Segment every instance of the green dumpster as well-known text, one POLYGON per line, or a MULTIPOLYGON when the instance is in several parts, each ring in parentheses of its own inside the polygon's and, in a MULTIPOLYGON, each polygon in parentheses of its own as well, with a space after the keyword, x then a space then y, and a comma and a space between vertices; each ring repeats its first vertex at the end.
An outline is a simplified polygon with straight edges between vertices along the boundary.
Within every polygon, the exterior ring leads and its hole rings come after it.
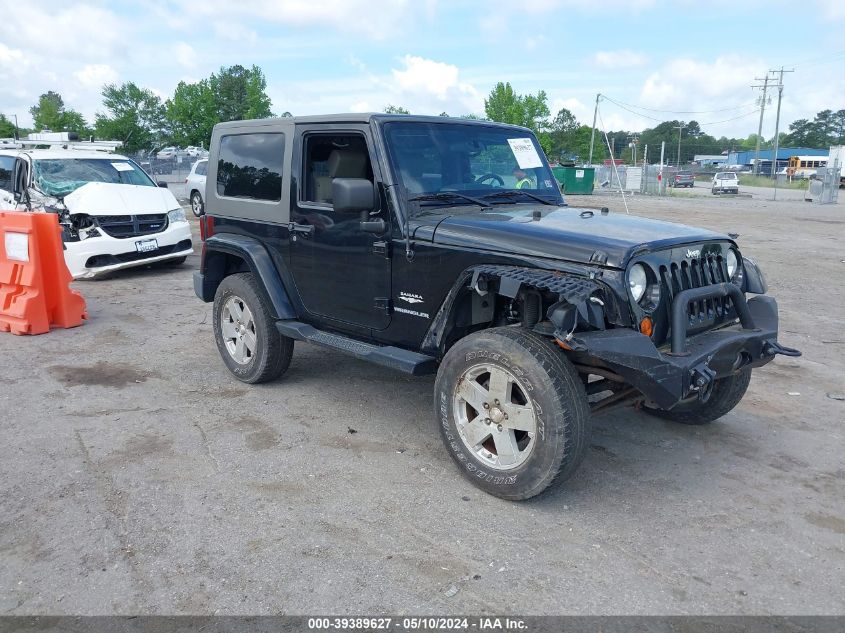
POLYGON ((595 169, 591 167, 553 167, 552 170, 555 177, 564 193, 585 195, 592 194, 595 174, 595 169))

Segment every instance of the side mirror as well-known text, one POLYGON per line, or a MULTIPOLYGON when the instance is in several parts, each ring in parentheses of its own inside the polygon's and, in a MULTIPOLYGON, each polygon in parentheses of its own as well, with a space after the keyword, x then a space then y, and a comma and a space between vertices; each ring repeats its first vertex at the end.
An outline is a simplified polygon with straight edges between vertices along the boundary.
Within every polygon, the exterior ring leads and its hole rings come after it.
POLYGON ((16 158, 13 169, 12 186, 12 191, 15 201, 18 202, 23 198, 27 188, 29 167, 27 162, 20 158, 16 158))
POLYGON ((332 182, 332 197, 334 210, 340 212, 363 211, 369 211, 375 208, 375 195, 373 183, 366 179, 348 178, 335 178, 332 182))
POLYGON ((164 181, 158 181, 157 183, 158 187, 163 188, 168 188, 168 183, 164 181))

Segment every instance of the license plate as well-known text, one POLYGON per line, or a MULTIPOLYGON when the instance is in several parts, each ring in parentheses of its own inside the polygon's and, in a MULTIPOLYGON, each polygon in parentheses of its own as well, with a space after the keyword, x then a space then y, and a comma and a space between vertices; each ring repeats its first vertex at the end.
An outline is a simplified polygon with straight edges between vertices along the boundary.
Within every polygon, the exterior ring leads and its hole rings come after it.
POLYGON ((141 252, 141 253, 154 251, 158 249, 157 239, 149 239, 147 240, 141 240, 135 242, 137 252, 141 252))

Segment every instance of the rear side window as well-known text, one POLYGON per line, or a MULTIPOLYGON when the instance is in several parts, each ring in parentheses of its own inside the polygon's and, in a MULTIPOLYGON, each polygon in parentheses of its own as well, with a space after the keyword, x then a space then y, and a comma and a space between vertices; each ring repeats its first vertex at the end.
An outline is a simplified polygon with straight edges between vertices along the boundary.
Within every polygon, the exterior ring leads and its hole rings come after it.
POLYGON ((281 201, 284 145, 284 135, 280 133, 250 133, 221 136, 217 168, 217 192, 220 196, 268 201, 281 201))
POLYGON ((12 181, 15 158, 11 156, 0 156, 0 188, 8 191, 12 191, 12 181))
POLYGON ((195 174, 200 175, 207 175, 207 161, 200 161, 197 165, 195 172, 195 174))

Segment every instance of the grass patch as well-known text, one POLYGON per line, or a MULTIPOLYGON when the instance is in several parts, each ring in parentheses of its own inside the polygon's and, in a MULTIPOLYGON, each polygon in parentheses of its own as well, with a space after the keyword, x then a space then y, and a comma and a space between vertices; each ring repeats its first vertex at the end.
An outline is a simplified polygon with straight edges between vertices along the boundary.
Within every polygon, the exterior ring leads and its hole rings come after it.
MULTIPOLYGON (((765 187, 774 188, 774 182, 772 179, 765 176, 759 176, 740 174, 739 179, 740 185, 760 187, 765 187)), ((797 181, 782 183, 778 184, 778 188, 785 189, 806 190, 808 186, 808 181, 804 180, 795 180, 797 181)))

